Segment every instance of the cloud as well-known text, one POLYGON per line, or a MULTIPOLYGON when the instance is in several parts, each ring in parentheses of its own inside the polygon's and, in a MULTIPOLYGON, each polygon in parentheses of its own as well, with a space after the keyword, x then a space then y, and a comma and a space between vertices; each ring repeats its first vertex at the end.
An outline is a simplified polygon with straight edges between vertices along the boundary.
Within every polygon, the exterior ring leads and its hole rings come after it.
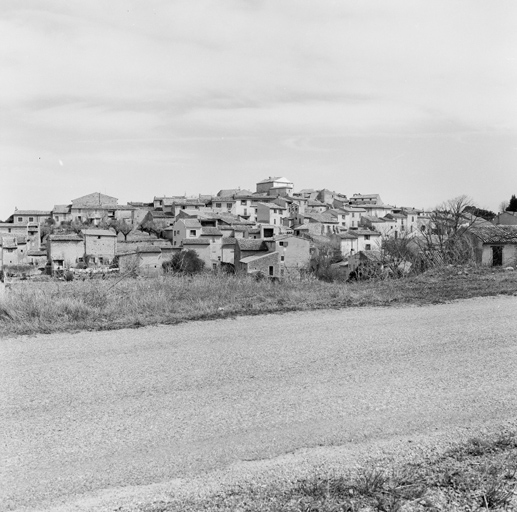
POLYGON ((4 1, 0 25, 0 109, 0 142, 11 148, 0 157, 0 164, 18 162, 22 170, 28 156, 46 150, 64 160, 67 167, 81 159, 109 168, 118 157, 152 158, 152 152, 141 149, 148 144, 160 158, 196 163, 202 169, 218 158, 211 141, 240 141, 223 154, 236 174, 246 151, 261 161, 288 166, 300 163, 290 154, 279 151, 335 154, 327 150, 341 137, 435 137, 437 133, 453 137, 466 133, 514 133, 517 128, 517 33, 514 29, 517 7, 514 1, 500 0, 495 4, 481 0, 387 1, 239 0, 178 0, 62 2, 57 0, 4 1), (103 147, 101 153, 92 156, 91 149, 103 147))

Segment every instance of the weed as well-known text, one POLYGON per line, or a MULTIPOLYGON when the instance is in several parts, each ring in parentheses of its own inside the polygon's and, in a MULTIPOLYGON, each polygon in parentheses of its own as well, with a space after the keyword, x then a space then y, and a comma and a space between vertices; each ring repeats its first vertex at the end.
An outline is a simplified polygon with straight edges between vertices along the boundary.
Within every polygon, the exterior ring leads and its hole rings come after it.
MULTIPOLYGON (((461 298, 515 292, 517 285, 517 273, 495 273, 480 271, 465 279, 446 272, 439 274, 435 268, 432 273, 398 280, 374 280, 344 284, 321 282, 310 277, 306 279, 286 279, 279 284, 273 283, 266 279, 259 281, 245 277, 226 275, 167 276, 144 279, 121 279, 114 286, 106 281, 95 280, 63 282, 17 282, 0 301, 0 335, 32 334, 40 332, 54 332, 70 330, 135 327, 141 325, 165 324, 243 314, 255 314, 288 311, 361 306, 388 306, 396 304, 426 304, 461 298)), ((482 452, 484 446, 473 442, 468 450, 482 452)), ((501 445, 516 440, 501 439, 501 445)))

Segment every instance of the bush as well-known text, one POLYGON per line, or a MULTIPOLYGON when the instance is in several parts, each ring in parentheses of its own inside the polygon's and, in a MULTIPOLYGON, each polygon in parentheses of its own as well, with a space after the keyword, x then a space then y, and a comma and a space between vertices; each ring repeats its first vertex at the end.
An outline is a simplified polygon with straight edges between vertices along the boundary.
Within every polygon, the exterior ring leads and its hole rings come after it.
POLYGON ((191 275, 203 271, 205 266, 204 262, 194 250, 184 250, 173 255, 172 259, 163 263, 162 266, 165 272, 173 272, 191 275))

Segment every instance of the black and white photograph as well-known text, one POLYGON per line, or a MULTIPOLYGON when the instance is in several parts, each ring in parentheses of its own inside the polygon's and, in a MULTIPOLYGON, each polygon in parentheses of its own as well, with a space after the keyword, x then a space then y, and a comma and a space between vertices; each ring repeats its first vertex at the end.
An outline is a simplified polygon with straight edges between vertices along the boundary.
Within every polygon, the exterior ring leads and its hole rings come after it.
POLYGON ((452 512, 517 511, 517 2, 510 0, 0 0, 0 512, 452 512))

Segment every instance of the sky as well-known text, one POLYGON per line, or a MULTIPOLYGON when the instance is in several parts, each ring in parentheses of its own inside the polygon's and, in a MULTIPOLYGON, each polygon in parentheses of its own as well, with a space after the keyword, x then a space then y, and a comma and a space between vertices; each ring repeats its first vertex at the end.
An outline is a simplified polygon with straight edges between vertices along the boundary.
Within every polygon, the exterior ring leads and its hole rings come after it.
POLYGON ((270 176, 285 176, 294 182, 295 188, 333 189, 347 195, 377 193, 388 204, 428 208, 465 193, 479 206, 495 211, 517 191, 517 5, 514 0, 217 0, 109 0, 3 0, 0 18, 0 219, 4 220, 16 209, 48 209, 94 191, 117 197, 120 205, 130 201, 151 202, 154 196, 208 194, 231 188, 255 189, 255 183, 270 176))

